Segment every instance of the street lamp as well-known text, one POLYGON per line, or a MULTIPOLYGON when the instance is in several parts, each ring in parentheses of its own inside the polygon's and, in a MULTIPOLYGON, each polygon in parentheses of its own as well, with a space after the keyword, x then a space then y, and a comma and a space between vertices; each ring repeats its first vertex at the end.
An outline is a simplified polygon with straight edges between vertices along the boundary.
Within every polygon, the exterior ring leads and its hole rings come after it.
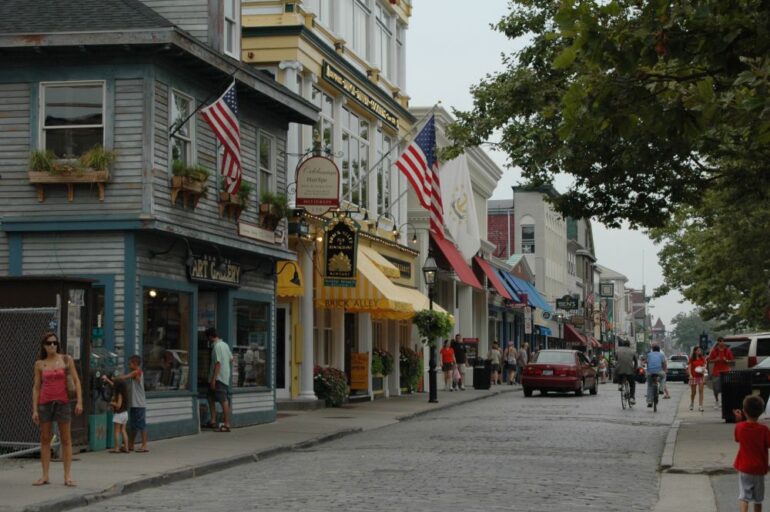
MULTIPOLYGON (((429 403, 438 403, 437 396, 436 353, 435 341, 429 338, 429 403)), ((438 269, 435 261, 430 252, 422 268, 425 283, 428 287, 429 307, 431 312, 433 309, 433 287, 435 283, 438 269)))

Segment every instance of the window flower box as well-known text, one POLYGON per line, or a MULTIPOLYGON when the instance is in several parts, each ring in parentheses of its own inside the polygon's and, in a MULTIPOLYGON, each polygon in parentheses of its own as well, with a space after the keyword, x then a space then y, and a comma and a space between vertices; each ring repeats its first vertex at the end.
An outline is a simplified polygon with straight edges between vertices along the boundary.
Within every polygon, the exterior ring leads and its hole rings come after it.
POLYGON ((245 209, 245 205, 239 194, 231 194, 222 190, 219 195, 219 213, 220 217, 232 218, 237 221, 242 211, 245 209))
POLYGON ((182 194, 184 209, 191 201, 193 209, 197 207, 199 200, 206 192, 207 186, 205 182, 184 176, 173 176, 171 186, 171 200, 172 204, 176 204, 177 199, 180 193, 182 194))
POLYGON ((65 185, 67 189, 67 198, 70 203, 74 198, 74 187, 79 184, 96 185, 99 200, 104 202, 104 188, 110 177, 109 168, 117 155, 114 151, 105 149, 100 146, 95 146, 76 159, 67 159, 57 158, 52 150, 35 150, 30 154, 28 174, 29 184, 36 186, 38 202, 45 202, 45 187, 49 185, 65 185))
POLYGON ((109 180, 109 171, 99 171, 88 169, 83 170, 69 171, 54 174, 54 173, 35 171, 28 171, 29 184, 35 185, 37 192, 37 197, 39 202, 45 202, 45 187, 49 185, 54 185, 58 184, 67 186, 67 194, 68 202, 72 202, 74 198, 74 186, 80 184, 87 184, 96 185, 99 201, 104 201, 104 193, 105 185, 109 180))

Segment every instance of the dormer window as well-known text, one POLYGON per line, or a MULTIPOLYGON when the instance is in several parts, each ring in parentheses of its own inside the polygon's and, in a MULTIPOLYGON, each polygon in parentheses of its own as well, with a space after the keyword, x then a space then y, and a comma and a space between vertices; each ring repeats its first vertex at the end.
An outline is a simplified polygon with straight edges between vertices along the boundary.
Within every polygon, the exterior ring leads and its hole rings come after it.
POLYGON ((236 59, 240 60, 240 45, 241 9, 240 0, 223 0, 224 6, 224 25, 223 30, 224 42, 223 47, 224 53, 236 59))

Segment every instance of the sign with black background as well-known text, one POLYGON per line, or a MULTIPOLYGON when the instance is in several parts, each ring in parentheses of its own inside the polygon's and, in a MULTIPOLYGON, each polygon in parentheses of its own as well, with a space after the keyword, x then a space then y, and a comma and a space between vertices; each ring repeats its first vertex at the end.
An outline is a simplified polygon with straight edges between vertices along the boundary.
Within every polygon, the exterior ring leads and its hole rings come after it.
POLYGON ((579 306, 578 298, 566 295, 561 298, 556 300, 556 308, 564 310, 577 310, 579 306))
POLYGON ((357 236, 357 229, 349 218, 333 220, 326 231, 324 256, 325 268, 324 286, 355 286, 356 270, 357 236))
POLYGON ((193 255, 192 260, 192 264, 187 266, 188 276, 190 281, 216 284, 235 287, 240 286, 241 272, 241 267, 239 263, 234 263, 227 259, 221 259, 222 263, 221 268, 217 268, 217 258, 209 255, 197 256, 193 255))

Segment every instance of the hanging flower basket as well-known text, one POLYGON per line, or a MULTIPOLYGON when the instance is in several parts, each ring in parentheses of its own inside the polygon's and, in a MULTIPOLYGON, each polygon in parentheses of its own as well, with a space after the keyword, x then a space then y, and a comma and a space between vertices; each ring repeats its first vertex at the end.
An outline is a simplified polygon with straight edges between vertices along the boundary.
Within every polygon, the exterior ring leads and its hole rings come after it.
POLYGON ((435 347, 435 340, 438 339, 446 338, 450 335, 455 324, 454 317, 450 314, 434 310, 421 310, 415 314, 412 320, 413 324, 417 327, 419 334, 423 342, 435 347))

